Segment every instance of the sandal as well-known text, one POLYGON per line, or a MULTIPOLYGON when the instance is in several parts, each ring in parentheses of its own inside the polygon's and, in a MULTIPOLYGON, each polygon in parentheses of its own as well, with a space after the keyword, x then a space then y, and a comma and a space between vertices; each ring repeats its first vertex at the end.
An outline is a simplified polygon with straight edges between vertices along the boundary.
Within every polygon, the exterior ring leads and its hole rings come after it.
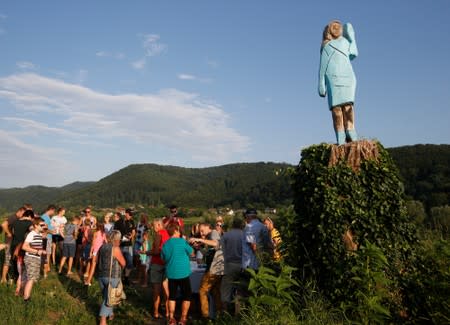
POLYGON ((171 318, 168 323, 168 325, 177 325, 177 322, 175 318, 171 318))
POLYGON ((163 319, 163 317, 162 316, 158 314, 159 315, 154 315, 153 316, 152 315, 153 319, 158 320, 159 319, 163 319))

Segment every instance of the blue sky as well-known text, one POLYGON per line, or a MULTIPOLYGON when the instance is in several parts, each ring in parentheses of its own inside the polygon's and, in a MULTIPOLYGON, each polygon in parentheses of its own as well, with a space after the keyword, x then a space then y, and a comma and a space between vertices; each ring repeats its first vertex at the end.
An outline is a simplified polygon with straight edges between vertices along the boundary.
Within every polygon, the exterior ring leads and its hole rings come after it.
POLYGON ((448 34, 450 30, 450 1, 309 1, 129 1, 80 1, 1 1, 0 9, 0 188, 33 185, 61 186, 76 181, 98 180, 132 163, 152 163, 190 167, 205 167, 237 162, 268 161, 298 163, 301 149, 312 144, 335 141, 327 101, 316 94, 321 34, 324 27, 332 18, 353 23, 360 56, 352 63, 358 81, 355 107, 357 131, 361 137, 379 140, 386 148, 421 143, 448 144, 450 139, 450 47, 448 34))

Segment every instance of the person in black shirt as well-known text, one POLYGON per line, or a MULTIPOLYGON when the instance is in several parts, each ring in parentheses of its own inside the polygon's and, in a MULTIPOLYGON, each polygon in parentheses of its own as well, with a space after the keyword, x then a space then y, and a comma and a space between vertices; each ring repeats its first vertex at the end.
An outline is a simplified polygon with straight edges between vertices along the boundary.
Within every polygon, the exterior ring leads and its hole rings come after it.
POLYGON ((13 224, 11 229, 13 234, 10 248, 11 258, 13 263, 14 275, 14 279, 16 279, 16 295, 20 294, 22 287, 22 276, 24 251, 22 251, 22 245, 28 232, 32 230, 33 224, 34 212, 31 210, 26 210, 21 218, 20 218, 13 224))
POLYGON ((123 283, 128 286, 129 282, 129 276, 133 267, 133 242, 136 232, 136 227, 133 218, 133 213, 131 209, 126 209, 124 217, 119 219, 114 225, 114 230, 119 230, 122 236, 121 241, 120 247, 123 255, 126 260, 126 266, 124 274, 124 279, 123 283))
POLYGON ((1 225, 1 227, 5 234, 5 247, 4 245, 5 253, 5 257, 3 266, 2 271, 2 275, 0 283, 7 283, 7 277, 10 265, 11 259, 10 247, 12 239, 12 234, 11 229, 13 225, 17 220, 21 218, 26 209, 25 207, 20 207, 15 214, 7 218, 1 225))

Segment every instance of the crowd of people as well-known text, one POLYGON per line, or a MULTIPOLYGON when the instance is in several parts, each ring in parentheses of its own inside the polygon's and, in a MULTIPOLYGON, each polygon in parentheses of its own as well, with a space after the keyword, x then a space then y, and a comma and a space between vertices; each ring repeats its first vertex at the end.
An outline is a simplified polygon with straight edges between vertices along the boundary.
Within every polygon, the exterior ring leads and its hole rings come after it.
POLYGON ((244 283, 243 290, 245 295, 245 282, 248 277, 247 267, 257 271, 261 261, 260 257, 265 254, 271 261, 278 262, 282 258, 280 251, 281 238, 270 217, 260 221, 256 209, 246 209, 244 218, 234 217, 229 229, 225 228, 224 218, 218 216, 213 224, 207 223, 194 224, 188 233, 175 205, 170 206, 168 215, 162 218, 155 218, 150 223, 146 214, 140 214, 139 222, 135 222, 133 209, 113 213, 109 212, 100 220, 93 216, 91 207, 86 207, 81 213, 67 220, 64 207, 49 206, 42 215, 35 214, 31 205, 24 205, 0 225, 5 235, 5 242, 0 246, 5 252, 1 283, 16 283, 15 295, 22 296, 25 303, 30 300, 33 286, 42 276, 46 278, 53 264, 59 274, 70 276, 77 273, 85 286, 91 286, 95 275, 99 283, 103 296, 103 300, 99 313, 101 325, 114 317, 113 307, 108 305, 108 283, 115 287, 121 282, 124 286, 135 285, 146 287, 150 282, 152 293, 152 315, 154 319, 166 319, 169 325, 186 324, 192 299, 191 274, 193 265, 204 270, 198 291, 201 318, 208 320, 213 317, 211 310, 217 315, 226 312, 236 312, 233 302, 234 296, 239 290, 238 282, 244 283), (176 320, 177 301, 180 302, 180 319, 176 320))

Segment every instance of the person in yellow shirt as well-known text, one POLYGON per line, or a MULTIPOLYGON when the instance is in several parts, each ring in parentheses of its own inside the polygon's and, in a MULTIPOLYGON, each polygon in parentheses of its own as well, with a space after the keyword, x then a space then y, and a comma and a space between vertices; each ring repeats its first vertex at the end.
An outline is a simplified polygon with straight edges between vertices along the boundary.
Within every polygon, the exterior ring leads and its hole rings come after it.
POLYGON ((264 223, 268 230, 269 230, 270 236, 272 242, 273 250, 273 257, 274 261, 280 261, 282 257, 281 254, 280 250, 280 246, 282 242, 281 236, 278 230, 274 227, 274 223, 270 217, 266 217, 268 218, 265 218, 264 223))

